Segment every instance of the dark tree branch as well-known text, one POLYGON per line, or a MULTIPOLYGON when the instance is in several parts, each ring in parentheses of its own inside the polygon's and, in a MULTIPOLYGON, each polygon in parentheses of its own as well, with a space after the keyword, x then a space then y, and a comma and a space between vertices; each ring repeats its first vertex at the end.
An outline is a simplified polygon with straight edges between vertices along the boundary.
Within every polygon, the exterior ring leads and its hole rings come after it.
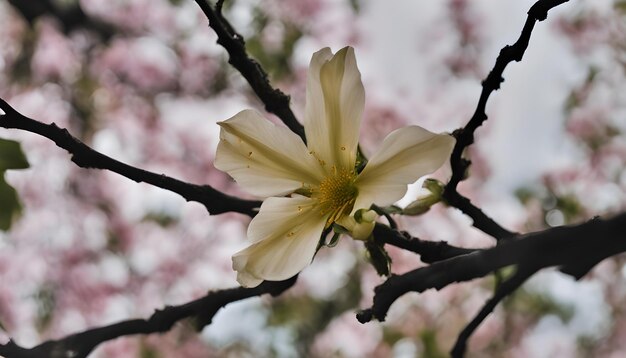
POLYGON ((217 42, 225 48, 229 55, 229 63, 238 70, 247 81, 256 94, 263 103, 267 111, 276 115, 282 120, 285 125, 298 135, 306 142, 304 130, 303 126, 299 123, 289 106, 290 101, 290 97, 278 89, 273 88, 270 83, 267 74, 258 62, 249 57, 245 48, 245 42, 242 36, 236 32, 230 23, 222 16, 221 9, 221 0, 216 6, 215 11, 211 6, 207 0, 195 0, 209 21, 209 25, 217 34, 218 38, 217 42))
POLYGON ((218 310, 230 303, 252 297, 267 294, 277 297, 296 283, 297 275, 292 278, 284 281, 274 282, 266 281, 254 288, 236 288, 214 291, 201 298, 179 306, 168 306, 161 310, 156 311, 149 319, 137 319, 125 321, 110 325, 87 330, 58 340, 51 340, 29 349, 18 346, 15 342, 11 341, 5 344, 0 344, 0 355, 13 358, 84 358, 94 350, 99 344, 119 337, 137 334, 163 333, 169 331, 177 322, 187 318, 195 318, 196 329, 200 330, 211 323, 212 319, 218 310))
POLYGON ((54 124, 46 124, 27 117, 18 112, 0 97, 0 107, 6 114, 0 116, 0 127, 19 129, 38 134, 55 142, 57 146, 66 150, 72 155, 71 161, 83 168, 105 169, 119 174, 137 182, 143 182, 177 193, 188 201, 194 201, 203 204, 211 214, 219 214, 227 212, 236 212, 251 216, 256 215, 256 209, 260 206, 260 202, 245 200, 225 194, 207 185, 200 185, 192 184, 175 179, 162 174, 157 174, 134 167, 118 161, 94 150, 70 134, 66 129, 60 128, 54 124))
POLYGON ((595 264, 609 257, 626 251, 626 212, 609 219, 595 219, 580 225, 559 227, 524 235, 501 242, 495 247, 474 252, 434 263, 430 266, 419 268, 402 275, 393 276, 376 288, 372 307, 362 311, 356 316, 361 323, 376 319, 383 322, 391 305, 401 296, 409 292, 422 292, 431 288, 440 289, 456 282, 468 281, 485 276, 505 267, 513 265, 523 272, 535 272, 545 268, 557 266, 565 273, 572 274, 577 280, 588 272, 595 264))
MULTIPOLYGON (((422 292, 431 288, 439 289, 456 282, 462 282, 485 276, 507 266, 516 265, 516 274, 504 282, 476 316, 461 333, 452 352, 453 356, 461 356, 465 350, 466 343, 475 330, 501 300, 519 287, 528 278, 541 269, 554 266, 578 279, 584 275, 601 260, 626 250, 626 213, 607 220, 594 220, 581 225, 557 228, 520 236, 502 227, 456 190, 471 162, 463 158, 463 153, 474 141, 474 133, 487 118, 485 107, 489 97, 504 81, 502 74, 509 62, 521 60, 526 49, 535 23, 545 19, 549 10, 569 0, 539 0, 529 11, 522 33, 516 43, 501 50, 494 67, 482 84, 483 88, 474 114, 466 126, 455 133, 457 141, 450 159, 453 174, 444 191, 444 198, 447 203, 461 210, 474 220, 474 226, 497 239, 511 238, 490 249, 468 249, 455 247, 444 242, 427 242, 379 224, 375 227, 375 238, 380 242, 418 253, 423 261, 432 264, 401 275, 395 275, 376 288, 372 307, 359 313, 356 318, 362 323, 375 319, 383 321, 391 305, 401 296, 411 291, 422 292)), ((102 342, 128 335, 167 332, 177 322, 183 319, 193 317, 199 329, 209 324, 217 311, 229 303, 267 293, 277 296, 294 284, 295 278, 279 282, 266 282, 255 288, 236 288, 212 292, 200 299, 156 312, 148 319, 136 319, 84 331, 58 340, 48 341, 29 349, 21 347, 12 341, 0 346, 0 355, 12 357, 85 357, 102 342)), ((187 200, 200 202, 213 214, 234 211, 253 216, 261 203, 232 197, 205 185, 195 185, 133 167, 115 160, 92 149, 55 124, 45 124, 24 116, 0 99, 0 108, 6 113, 0 117, 0 127, 21 129, 44 136, 72 154, 72 161, 81 167, 111 170, 137 182, 145 182, 177 193, 187 200)), ((196 0, 218 37, 218 42, 229 53, 229 62, 241 73, 264 104, 267 111, 275 114, 294 132, 306 141, 304 130, 289 107, 289 96, 271 86, 267 74, 258 63, 248 56, 243 38, 221 14, 222 0, 213 9, 207 0, 196 0)))
POLYGON ((480 311, 462 331, 459 335, 455 344, 451 352, 451 356, 457 358, 463 358, 466 348, 467 341, 478 327, 493 310, 499 302, 519 288, 529 277, 533 275, 536 271, 518 267, 514 275, 502 283, 497 289, 493 297, 487 301, 480 311))
POLYGON ((470 201, 462 196, 457 191, 457 185, 464 179, 466 171, 471 162, 463 158, 463 153, 474 141, 474 132, 487 119, 486 106, 491 93, 500 88, 500 84, 504 81, 503 72, 507 65, 513 61, 521 61, 529 42, 532 31, 536 22, 545 20, 550 9, 568 1, 569 0, 539 0, 528 10, 528 16, 518 40, 512 45, 505 46, 501 51, 492 70, 482 84, 482 91, 475 112, 466 126, 455 133, 457 141, 452 153, 450 160, 453 173, 451 178, 444 191, 444 198, 452 205, 458 208, 473 219, 475 226, 498 240, 514 237, 515 233, 505 229, 488 217, 479 209, 472 205, 470 201))
POLYGON ((459 209, 473 220, 473 226, 497 239, 503 239, 513 237, 517 235, 517 233, 510 231, 504 228, 487 215, 479 208, 472 204, 468 198, 462 195, 455 190, 449 191, 444 191, 444 198, 447 204, 459 209))
POLYGON ((395 230, 383 224, 377 223, 373 232, 374 237, 378 242, 394 246, 419 254, 422 262, 427 263, 431 263, 470 253, 478 249, 473 249, 461 248, 450 245, 444 241, 426 241, 412 236, 407 232, 395 230))

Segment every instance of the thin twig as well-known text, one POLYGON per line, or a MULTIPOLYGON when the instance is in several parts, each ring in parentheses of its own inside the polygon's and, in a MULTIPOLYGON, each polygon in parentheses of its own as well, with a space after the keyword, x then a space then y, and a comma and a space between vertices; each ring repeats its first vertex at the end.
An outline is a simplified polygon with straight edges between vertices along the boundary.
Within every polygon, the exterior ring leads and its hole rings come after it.
POLYGON ((278 89, 272 87, 269 81, 267 74, 257 61, 250 58, 245 48, 245 42, 242 36, 236 32, 231 24, 221 15, 221 4, 214 10, 207 0, 195 0, 209 21, 209 25, 216 33, 218 37, 218 43, 224 47, 229 55, 229 63, 238 70, 247 81, 256 94, 263 103, 268 112, 273 113, 281 119, 284 124, 305 141, 306 140, 303 126, 298 121, 290 108, 290 97, 278 89))
POLYGON ((472 117, 465 127, 454 133, 457 140, 450 159, 452 170, 452 176, 444 191, 444 198, 452 205, 458 208, 473 219, 476 227, 498 240, 514 237, 515 233, 505 229, 487 216, 479 209, 472 205, 469 199, 462 197, 457 191, 457 185, 463 180, 470 162, 463 158, 463 151, 474 142, 474 132, 487 119, 486 106, 491 93, 500 88, 500 84, 504 81, 503 72, 507 65, 513 61, 521 61, 529 42, 535 23, 546 19, 549 10, 569 0, 539 0, 528 10, 528 16, 518 40, 512 45, 507 45, 501 50, 493 68, 487 77, 482 83, 482 91, 476 108, 472 117))
POLYGON ((432 263, 448 259, 454 257, 471 253, 478 249, 459 248, 449 244, 444 241, 426 241, 412 236, 406 232, 397 231, 385 225, 377 223, 373 232, 375 238, 378 242, 394 246, 419 254, 422 262, 427 263, 432 263))
POLYGON ((519 288, 526 280, 536 272, 536 270, 522 268, 518 268, 514 275, 499 285, 493 297, 488 300, 478 313, 472 320, 462 331, 459 335, 455 344, 451 352, 451 356, 455 358, 463 358, 466 348, 467 341, 478 327, 484 320, 494 309, 497 305, 503 299, 519 288))
POLYGON ((5 344, 0 344, 0 355, 12 358, 85 358, 101 343, 124 336, 139 334, 164 333, 170 330, 175 323, 187 318, 196 318, 195 324, 198 330, 209 324, 218 310, 230 303, 252 297, 268 294, 277 297, 296 283, 297 275, 289 279, 284 281, 272 282, 266 281, 254 288, 233 288, 211 292, 203 297, 185 304, 177 306, 168 306, 162 310, 158 310, 148 319, 133 319, 106 326, 86 330, 58 340, 50 340, 31 348, 24 348, 11 341, 5 344))
POLYGON ((451 206, 459 209, 473 220, 473 226, 482 231, 497 239, 504 239, 513 237, 519 234, 504 228, 471 202, 468 198, 462 195, 455 190, 444 192, 444 198, 447 204, 451 206))
POLYGON ((27 117, 18 112, 0 97, 0 107, 6 114, 0 116, 0 127, 18 129, 41 135, 55 142, 57 146, 66 150, 72 155, 71 161, 83 168, 105 169, 119 174, 137 182, 143 182, 177 193, 188 201, 193 201, 202 203, 211 214, 219 214, 227 212, 236 212, 254 217, 261 202, 245 200, 225 194, 207 185, 197 185, 181 181, 162 174, 158 174, 134 167, 111 158, 91 148, 73 136, 66 129, 58 127, 55 123, 46 124, 27 117))

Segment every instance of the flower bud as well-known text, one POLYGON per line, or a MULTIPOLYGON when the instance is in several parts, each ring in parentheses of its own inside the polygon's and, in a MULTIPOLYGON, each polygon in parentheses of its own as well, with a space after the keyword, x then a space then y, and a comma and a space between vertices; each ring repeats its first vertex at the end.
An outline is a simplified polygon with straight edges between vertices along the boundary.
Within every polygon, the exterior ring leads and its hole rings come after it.
POLYGON ((375 221, 379 215, 373 210, 358 209, 355 213, 354 217, 358 224, 359 223, 371 223, 375 221))
POLYGON ((360 209, 355 212, 354 216, 345 216, 336 222, 345 228, 354 239, 364 241, 369 238, 375 226, 375 221, 378 216, 375 211, 371 210, 360 209))
POLYGON ((435 179, 426 179, 422 187, 428 191, 428 193, 419 197, 405 208, 402 210, 402 214, 405 215, 415 216, 423 214, 429 210, 431 206, 441 201, 444 189, 444 185, 439 181, 435 179))

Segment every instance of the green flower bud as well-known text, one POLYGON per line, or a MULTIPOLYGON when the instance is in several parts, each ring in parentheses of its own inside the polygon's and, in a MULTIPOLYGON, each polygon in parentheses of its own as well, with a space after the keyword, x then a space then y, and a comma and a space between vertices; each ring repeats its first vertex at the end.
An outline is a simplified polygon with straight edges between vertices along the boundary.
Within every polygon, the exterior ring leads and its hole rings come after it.
POLYGON ((401 211, 403 215, 415 216, 423 214, 429 210, 431 206, 437 203, 441 200, 444 190, 444 184, 437 180, 428 178, 430 179, 426 179, 422 187, 428 191, 429 193, 421 196, 401 211))
POLYGON ((375 221, 378 216, 374 210, 358 209, 353 216, 345 216, 336 222, 347 230, 352 238, 364 241, 369 238, 375 226, 375 221))

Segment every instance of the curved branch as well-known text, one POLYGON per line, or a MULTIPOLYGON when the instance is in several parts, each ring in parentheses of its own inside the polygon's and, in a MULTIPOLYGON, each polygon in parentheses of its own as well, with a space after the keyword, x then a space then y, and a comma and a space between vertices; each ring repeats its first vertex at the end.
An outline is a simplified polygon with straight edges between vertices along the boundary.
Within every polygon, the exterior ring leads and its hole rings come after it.
POLYGON ((450 245, 444 241, 428 241, 422 240, 416 237, 412 237, 409 233, 395 230, 383 224, 377 223, 373 232, 374 238, 379 242, 397 247, 419 254, 422 262, 427 263, 432 263, 448 259, 454 257, 471 253, 479 249, 460 248, 450 245))
POLYGON ((602 260, 622 252, 626 251, 626 212, 608 220, 595 219, 580 225, 554 228, 513 238, 502 242, 495 247, 474 252, 434 263, 430 266, 419 268, 402 275, 393 276, 376 288, 372 307, 362 311, 357 315, 358 320, 363 323, 376 319, 383 322, 391 305, 401 296, 409 292, 422 292, 431 288, 440 289, 456 282, 463 282, 483 277, 507 266, 515 265, 519 268, 532 268, 536 271, 550 267, 559 266, 564 273, 573 275, 577 279, 587 273, 594 265, 602 260))
POLYGON ((192 184, 175 179, 162 174, 158 174, 137 168, 118 161, 94 150, 73 136, 66 129, 58 127, 55 123, 46 124, 27 117, 18 112, 0 97, 0 108, 6 113, 0 116, 0 127, 19 129, 38 134, 55 142, 57 146, 66 150, 72 155, 71 160, 77 165, 83 168, 105 169, 119 174, 137 182, 143 182, 177 193, 188 201, 194 201, 203 204, 211 214, 219 214, 227 212, 236 212, 251 216, 255 215, 261 202, 245 200, 225 194, 207 185, 200 185, 192 184))
POLYGON ((504 228, 471 202, 468 198, 462 195, 455 190, 445 191, 443 196, 447 204, 451 206, 459 209, 473 220, 472 225, 478 229, 499 240, 513 237, 519 234, 504 228))
POLYGON ((216 5, 216 9, 213 9, 207 0, 195 0, 209 21, 209 25, 216 33, 218 37, 218 43, 224 47, 229 55, 229 63, 238 70, 247 81, 258 97, 264 104, 267 111, 274 114, 280 118, 285 125, 298 135, 306 142, 304 130, 303 126, 299 123, 289 106, 290 101, 290 97, 278 89, 272 87, 268 79, 268 75, 258 62, 249 57, 246 51, 243 37, 235 31, 232 25, 222 16, 221 9, 221 1, 216 5))
POLYGON ((498 240, 514 237, 515 233, 503 228, 477 208, 466 198, 462 197, 457 191, 457 185, 463 180, 470 161, 463 158, 463 153, 467 147, 474 143, 474 132, 487 119, 486 110, 486 105, 491 93, 500 88, 500 84, 504 81, 503 72, 507 65, 513 61, 521 61, 528 46, 531 34, 536 22, 545 20, 549 10, 570 0, 539 0, 528 10, 528 16, 518 40, 512 45, 508 45, 502 48, 491 71, 482 83, 482 91, 475 112, 466 126, 455 133, 457 141, 450 159, 452 170, 452 176, 444 191, 444 198, 452 205, 458 208, 474 220, 475 226, 498 240))
POLYGON ((99 344, 119 337, 137 334, 163 333, 169 331, 177 321, 188 318, 196 318, 195 324, 198 330, 211 323, 213 317, 220 309, 230 303, 252 297, 267 294, 278 296, 295 284, 297 275, 287 280, 276 282, 266 281, 254 288, 245 288, 241 287, 222 290, 212 292, 201 298, 179 306, 167 306, 162 310, 158 310, 148 319, 137 319, 125 321, 110 325, 91 329, 56 340, 47 341, 30 349, 21 347, 13 341, 0 345, 0 355, 15 358, 64 358, 68 357, 79 358, 87 357, 99 344))
POLYGON ((472 320, 462 331, 459 335, 455 344, 451 352, 451 356, 460 358, 463 357, 465 352, 467 341, 478 327, 497 305, 503 299, 519 288, 529 277, 537 271, 532 269, 518 268, 516 273, 511 277, 502 283, 497 289, 492 298, 488 300, 476 316, 472 320))

